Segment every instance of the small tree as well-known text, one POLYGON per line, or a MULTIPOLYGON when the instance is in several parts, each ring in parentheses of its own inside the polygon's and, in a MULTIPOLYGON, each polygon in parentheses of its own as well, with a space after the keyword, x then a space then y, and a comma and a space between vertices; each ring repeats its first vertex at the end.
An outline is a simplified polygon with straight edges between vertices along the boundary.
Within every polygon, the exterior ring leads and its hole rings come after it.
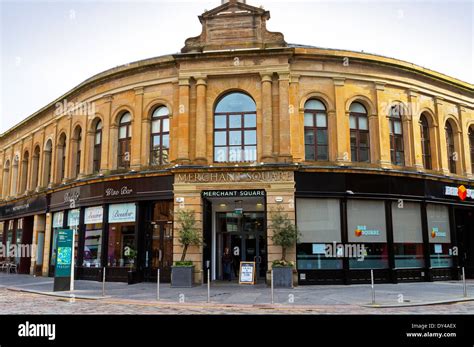
POLYGON ((176 221, 180 225, 179 230, 179 235, 178 242, 183 246, 183 250, 181 258, 181 262, 185 261, 186 254, 189 246, 198 246, 203 244, 201 234, 196 226, 195 212, 191 210, 186 210, 182 209, 177 212, 177 216, 176 221))
POLYGON ((286 253, 287 249, 293 246, 298 242, 300 235, 295 224, 289 219, 288 214, 283 213, 283 208, 280 206, 270 212, 271 225, 270 226, 274 231, 272 238, 273 243, 278 246, 282 246, 282 262, 286 264, 286 253))

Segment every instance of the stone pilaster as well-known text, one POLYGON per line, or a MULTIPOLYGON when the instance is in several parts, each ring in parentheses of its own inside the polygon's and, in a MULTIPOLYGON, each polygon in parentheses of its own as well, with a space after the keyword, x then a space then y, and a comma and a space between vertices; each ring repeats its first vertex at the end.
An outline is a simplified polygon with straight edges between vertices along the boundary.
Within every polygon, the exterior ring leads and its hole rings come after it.
POLYGON ((305 156, 304 141, 304 125, 303 121, 304 117, 304 110, 300 110, 299 105, 299 75, 290 75, 289 86, 289 105, 290 131, 290 135, 291 153, 295 162, 299 162, 304 161, 305 156))
POLYGON ((48 213, 46 214, 45 225, 45 230, 44 228, 45 233, 44 246, 43 254, 43 258, 42 275, 46 277, 47 277, 49 272, 50 252, 51 243, 52 231, 53 215, 52 213, 48 213))
POLYGON ((349 162, 350 154, 350 134, 348 117, 346 117, 345 104, 346 99, 345 94, 345 78, 333 78, 334 85, 335 105, 335 117, 330 117, 331 124, 333 127, 334 131, 329 130, 332 137, 329 137, 328 142, 334 142, 335 146, 335 160, 338 164, 343 165, 347 164, 349 162))
POLYGON ((424 171, 423 160, 421 139, 420 122, 420 117, 418 103, 418 93, 413 90, 408 90, 408 94, 409 112, 412 118, 410 131, 413 141, 412 152, 413 164, 418 171, 424 171))
POLYGON ((377 141, 373 145, 377 147, 377 150, 379 163, 382 168, 391 168, 390 143, 390 137, 388 120, 387 118, 389 110, 388 107, 388 101, 385 95, 385 84, 376 82, 375 87, 377 107, 378 120, 377 133, 377 141))
POLYGON ((280 113, 279 124, 279 140, 279 161, 286 163, 292 162, 292 157, 290 149, 291 143, 291 130, 290 111, 289 107, 290 103, 289 98, 289 88, 290 78, 289 73, 285 72, 283 73, 279 73, 279 109, 280 113))
MULTIPOLYGON (((139 170, 141 165, 141 161, 142 145, 141 140, 142 132, 143 108, 143 96, 144 90, 141 86, 140 88, 135 88, 135 104, 134 113, 132 121, 131 155, 130 168, 134 170, 139 170)), ((149 134, 143 134, 143 136, 149 136, 149 134)))
POLYGON ((206 149, 207 141, 206 137, 207 133, 206 111, 207 107, 206 99, 207 97, 207 85, 205 77, 200 77, 196 79, 196 94, 197 98, 196 103, 196 110, 195 143, 196 149, 195 158, 197 164, 204 165, 207 163, 207 147, 206 149))
POLYGON ((101 155, 101 159, 100 172, 103 173, 115 167, 113 165, 117 160, 117 141, 116 139, 118 134, 116 134, 117 130, 116 126, 112 130, 112 105, 113 99, 112 95, 105 95, 104 98, 104 103, 103 105, 104 111, 102 137, 101 155))
POLYGON ((437 131, 437 135, 439 143, 438 164, 438 170, 444 175, 449 175, 449 171, 447 151, 446 134, 445 127, 444 114, 444 110, 443 106, 444 104, 444 100, 440 98, 435 98, 435 112, 437 120, 438 126, 436 129, 437 131))
POLYGON ((472 166, 471 159, 471 151, 469 137, 469 125, 467 121, 469 117, 466 106, 462 105, 458 105, 458 108, 460 123, 462 127, 461 139, 462 157, 463 162, 462 163, 462 167, 465 169, 461 172, 469 178, 473 178, 472 166))
POLYGON ((261 157, 263 162, 270 162, 274 161, 273 154, 273 130, 272 97, 272 73, 261 73, 262 94, 261 98, 262 102, 262 140, 262 153, 261 157))
POLYGON ((179 78, 179 111, 177 116, 178 118, 178 152, 176 161, 181 164, 189 164, 190 159, 189 150, 189 145, 190 133, 189 124, 190 112, 189 108, 190 100, 190 83, 189 78, 179 78))

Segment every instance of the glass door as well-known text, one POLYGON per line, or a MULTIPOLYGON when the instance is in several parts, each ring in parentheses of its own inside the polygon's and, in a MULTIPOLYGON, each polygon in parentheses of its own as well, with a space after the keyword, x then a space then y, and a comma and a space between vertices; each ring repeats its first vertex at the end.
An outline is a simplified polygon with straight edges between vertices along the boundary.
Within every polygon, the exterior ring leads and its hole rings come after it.
POLYGON ((150 246, 147 253, 150 271, 149 276, 149 280, 156 281, 157 277, 157 270, 160 269, 160 282, 170 282, 171 278, 172 254, 172 247, 173 243, 172 234, 172 223, 164 222, 156 222, 152 227, 150 246))

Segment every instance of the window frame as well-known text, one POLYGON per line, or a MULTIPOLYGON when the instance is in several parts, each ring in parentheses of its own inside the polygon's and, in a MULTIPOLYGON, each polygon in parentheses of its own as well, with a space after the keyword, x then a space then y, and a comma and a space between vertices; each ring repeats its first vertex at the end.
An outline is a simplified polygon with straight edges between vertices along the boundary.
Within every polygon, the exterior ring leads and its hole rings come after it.
POLYGON ((313 98, 309 99, 305 102, 304 113, 304 117, 306 117, 306 114, 311 114, 313 119, 313 126, 308 126, 304 125, 304 136, 305 156, 305 160, 310 161, 329 161, 329 142, 328 121, 327 108, 323 101, 313 98), (318 101, 324 106, 324 110, 318 110, 305 107, 312 100, 318 101), (318 144, 318 131, 325 131, 326 135, 326 144, 318 144), (307 130, 313 132, 314 140, 314 144, 306 144, 306 134, 307 130), (317 119, 317 114, 324 114, 326 126, 324 127, 318 126, 317 119), (326 147, 325 159, 318 159, 318 147, 326 147), (306 146, 313 146, 314 154, 314 159, 308 159, 307 155, 306 146))
POLYGON ((365 113, 357 112, 350 111, 349 116, 350 118, 351 116, 355 117, 356 123, 356 128, 351 128, 349 123, 350 131, 350 135, 355 134, 356 143, 353 147, 351 142, 351 161, 354 162, 366 163, 370 163, 370 131, 369 120, 366 108, 360 103, 355 102, 360 105, 365 109, 365 113), (368 153, 367 160, 360 160, 361 154, 360 149, 361 151, 360 140, 361 134, 367 134, 368 144, 366 148, 368 153), (359 121, 362 117, 366 118, 367 129, 360 129, 360 125, 359 121), (355 150, 356 157, 355 159, 352 155, 353 150, 355 150))
POLYGON ((101 160, 102 138, 102 130, 103 126, 101 120, 99 120, 96 125, 95 127, 94 136, 94 140, 93 167, 93 172, 96 173, 100 172, 101 160), (97 142, 97 136, 99 136, 100 140, 98 144, 97 142), (100 124, 100 129, 99 127, 100 124))
POLYGON ((423 167, 428 170, 432 170, 431 146, 430 134, 430 130, 429 123, 427 117, 423 114, 421 114, 419 122, 420 130, 420 137, 421 141, 422 155, 423 167))
POLYGON ((449 120, 447 120, 445 126, 446 146, 449 172, 452 173, 456 174, 457 173, 456 166, 456 162, 454 159, 454 155, 456 151, 455 144, 454 133, 453 128, 449 120))
POLYGON ((131 118, 131 113, 127 111, 123 113, 120 117, 118 128, 118 153, 117 151, 118 159, 117 164, 118 168, 125 169, 130 168, 130 160, 124 162, 124 159, 128 153, 130 159, 131 152, 130 154, 131 134, 131 127, 132 123, 131 118), (123 117, 128 114, 130 115, 130 120, 122 122, 123 117), (122 128, 125 128, 125 137, 121 138, 120 133, 122 128))
POLYGON ((405 166, 405 148, 404 139, 403 124, 403 120, 399 112, 394 115, 394 108, 401 108, 401 105, 396 105, 391 107, 390 112, 388 117, 389 125, 390 144, 391 164, 399 166, 405 166), (400 122, 400 127, 401 133, 396 135, 395 130, 395 123, 400 122), (399 139, 401 144, 402 149, 400 150, 397 145, 397 139, 399 139), (400 155, 401 161, 396 161, 396 156, 398 152, 400 155))
POLYGON ((150 166, 157 166, 169 164, 169 144, 167 149, 168 153, 168 159, 164 159, 163 152, 164 154, 163 141, 163 137, 168 135, 168 143, 170 140, 170 122, 169 109, 165 106, 162 105, 155 108, 152 114, 151 120, 150 135, 150 166), (153 122, 158 121, 160 122, 160 128, 158 132, 153 132, 153 122), (165 115, 155 116, 155 113, 162 108, 166 108, 167 114, 165 115), (168 119, 168 130, 163 132, 163 121, 168 119), (154 140, 157 136, 159 139, 159 144, 156 148, 154 145, 154 140), (159 151, 158 163, 154 161, 155 156, 153 155, 159 151))

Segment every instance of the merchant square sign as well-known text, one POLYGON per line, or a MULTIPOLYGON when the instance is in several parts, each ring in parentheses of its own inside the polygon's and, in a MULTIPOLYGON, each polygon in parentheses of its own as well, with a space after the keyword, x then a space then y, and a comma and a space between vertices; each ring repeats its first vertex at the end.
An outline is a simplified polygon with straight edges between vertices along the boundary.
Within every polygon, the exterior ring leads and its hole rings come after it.
POLYGON ((294 181, 294 175, 292 171, 270 171, 256 172, 215 172, 193 173, 178 173, 175 177, 175 181, 178 183, 227 183, 250 182, 277 182, 281 181, 288 182, 294 181))

